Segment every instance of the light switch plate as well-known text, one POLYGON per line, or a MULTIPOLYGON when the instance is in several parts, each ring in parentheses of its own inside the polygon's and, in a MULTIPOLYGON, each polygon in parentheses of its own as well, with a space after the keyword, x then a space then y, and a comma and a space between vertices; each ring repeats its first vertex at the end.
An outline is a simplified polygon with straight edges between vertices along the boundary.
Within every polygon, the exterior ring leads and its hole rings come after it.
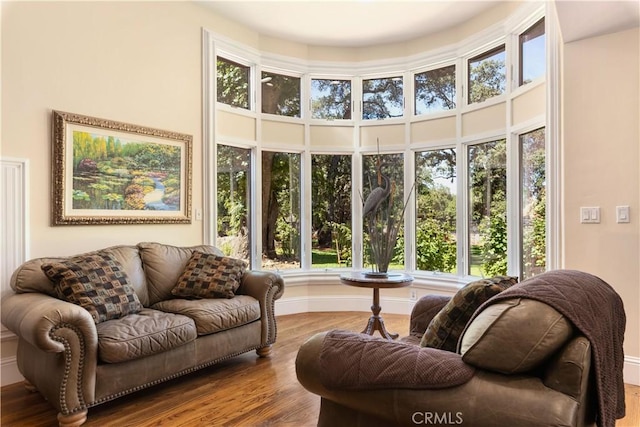
POLYGON ((629 223, 630 221, 630 211, 629 206, 616 206, 616 217, 617 223, 629 223))
POLYGON ((600 207, 580 207, 580 223, 600 223, 600 207))

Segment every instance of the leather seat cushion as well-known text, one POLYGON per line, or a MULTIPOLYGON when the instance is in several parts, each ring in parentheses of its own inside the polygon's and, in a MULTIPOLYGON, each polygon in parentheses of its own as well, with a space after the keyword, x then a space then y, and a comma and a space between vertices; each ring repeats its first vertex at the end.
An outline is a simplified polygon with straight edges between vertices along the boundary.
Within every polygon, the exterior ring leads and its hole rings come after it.
POLYGON ((189 317, 195 321, 198 335, 206 335, 222 331, 243 325, 260 319, 261 315, 259 301, 249 295, 237 295, 230 299, 173 299, 160 302, 153 305, 152 308, 167 312, 181 314, 189 317))
POLYGON ((461 340, 461 352, 463 361, 477 367, 506 374, 524 373, 531 370, 552 356, 573 334, 573 327, 567 318, 550 306, 536 300, 515 298, 494 303, 488 306, 476 316, 468 326, 461 340))
POLYGON ((116 363, 141 358, 156 353, 169 350, 195 340, 197 336, 196 328, 192 319, 186 316, 144 308, 140 312, 97 324, 99 355, 100 361, 108 363, 116 363))

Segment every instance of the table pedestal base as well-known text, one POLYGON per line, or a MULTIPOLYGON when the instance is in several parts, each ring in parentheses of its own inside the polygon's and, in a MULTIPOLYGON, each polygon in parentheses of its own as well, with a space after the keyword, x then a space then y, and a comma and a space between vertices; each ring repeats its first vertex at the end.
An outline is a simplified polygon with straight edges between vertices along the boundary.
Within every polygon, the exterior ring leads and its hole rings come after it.
POLYGON ((376 330, 380 332, 381 336, 387 339, 392 340, 398 338, 399 334, 395 333, 396 334, 389 333, 386 329, 383 318, 379 314, 381 310, 381 306, 379 304, 379 289, 374 287, 373 292, 373 305, 371 306, 372 314, 369 319, 368 323, 366 327, 361 333, 372 335, 376 330))
POLYGON ((380 314, 381 309, 380 302, 380 288, 397 288, 409 286, 413 280, 412 276, 402 273, 390 273, 384 276, 379 276, 363 273, 352 273, 340 276, 341 283, 348 285, 373 289, 373 304, 371 307, 372 314, 369 319, 366 327, 361 333, 366 334, 373 335, 375 331, 379 331, 382 337, 386 339, 391 340, 398 338, 399 334, 390 333, 386 330, 384 322, 380 314))

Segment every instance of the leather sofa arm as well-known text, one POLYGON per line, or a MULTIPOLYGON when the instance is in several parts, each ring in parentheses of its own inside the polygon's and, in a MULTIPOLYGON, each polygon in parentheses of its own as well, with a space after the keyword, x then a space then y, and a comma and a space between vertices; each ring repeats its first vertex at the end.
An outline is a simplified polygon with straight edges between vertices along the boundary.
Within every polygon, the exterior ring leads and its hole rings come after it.
POLYGON ((97 349, 97 332, 93 318, 88 311, 77 305, 40 293, 19 293, 3 298, 2 305, 2 322, 8 329, 40 350, 47 352, 65 352, 64 342, 59 335, 60 330, 65 328, 73 330, 84 341, 84 346, 97 349))
POLYGON ((547 366, 543 379, 544 384, 548 387, 578 399, 579 397, 587 392, 589 375, 591 367, 591 345, 587 338, 583 336, 578 336, 569 341, 564 348, 559 351, 547 366))
POLYGON ((268 298, 275 300, 281 297, 284 291, 284 283, 281 276, 273 272, 267 271, 250 270, 244 273, 240 287, 237 291, 238 294, 248 295, 260 300, 268 298))
POLYGON ((274 343, 277 335, 275 313, 275 301, 283 295, 284 291, 284 282, 281 276, 273 272, 265 271, 249 270, 244 274, 241 284, 236 293, 251 296, 255 298, 259 301, 261 311, 262 327, 262 346, 267 347, 274 343))
POLYGON ((416 302, 413 308, 410 318, 410 335, 418 338, 422 337, 428 325, 435 316, 446 304, 450 300, 451 296, 433 295, 426 295, 416 302))
POLYGON ((24 357, 20 370, 27 380, 36 388, 64 415, 86 411, 87 403, 94 400, 98 345, 97 330, 93 319, 88 311, 77 305, 40 293, 19 293, 3 298, 1 320, 6 327, 25 341, 23 351, 28 353, 28 357, 24 357), (59 365, 60 359, 56 355, 48 356, 47 353, 63 353, 64 369, 58 370, 54 365, 59 365), (50 364, 51 375, 42 375, 50 364))
POLYGON ((323 334, 323 345, 319 355, 320 363, 321 380, 325 388, 361 390, 396 388, 413 389, 435 389, 452 387, 469 381, 475 372, 475 368, 463 362, 460 354, 433 348, 427 348, 343 330, 333 330, 323 334))

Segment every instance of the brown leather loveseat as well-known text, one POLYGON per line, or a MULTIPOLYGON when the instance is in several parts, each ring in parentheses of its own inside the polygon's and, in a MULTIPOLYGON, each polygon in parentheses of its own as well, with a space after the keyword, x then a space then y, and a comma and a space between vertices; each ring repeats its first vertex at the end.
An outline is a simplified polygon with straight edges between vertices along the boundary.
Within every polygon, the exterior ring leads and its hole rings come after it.
POLYGON ((222 360, 253 350, 263 357, 268 355, 277 335, 273 303, 283 294, 284 286, 281 276, 268 272, 248 271, 234 264, 213 246, 178 247, 155 243, 141 243, 134 246, 116 246, 76 257, 35 259, 26 262, 14 272, 10 283, 15 293, 2 300, 2 323, 18 336, 17 364, 28 385, 38 391, 57 409, 59 426, 76 426, 85 422, 88 408, 210 365, 222 360), (76 281, 65 292, 90 289, 98 280, 118 280, 125 284, 109 290, 117 296, 92 312, 76 304, 63 299, 46 273, 56 269, 64 262, 74 268, 78 265, 93 266, 92 274, 75 276, 88 278, 89 284, 76 281), (208 290, 223 294, 201 298, 184 296, 185 289, 193 289, 194 283, 212 271, 219 281, 205 280, 208 284, 217 283, 208 290), (229 263, 216 264, 220 270, 203 269, 204 260, 229 263), (117 316, 107 316, 115 305, 121 310, 117 316), (177 282, 185 285, 176 292, 177 282))
POLYGON ((621 299, 609 285, 590 274, 568 270, 558 270, 545 273, 501 291, 476 307, 463 328, 454 351, 419 345, 430 341, 439 347, 448 337, 433 324, 452 326, 451 318, 458 318, 470 299, 429 295, 418 301, 411 314, 410 335, 394 341, 341 330, 327 331, 311 337, 299 350, 296 362, 297 378, 307 390, 322 397, 318 426, 344 427, 439 426, 466 425, 475 427, 528 426, 614 426, 616 418, 624 416, 623 352, 622 347, 625 317, 621 299), (443 312, 450 318, 442 322, 443 312), (457 307, 450 304, 457 299, 457 307), (427 338, 434 333, 435 340, 427 338))

